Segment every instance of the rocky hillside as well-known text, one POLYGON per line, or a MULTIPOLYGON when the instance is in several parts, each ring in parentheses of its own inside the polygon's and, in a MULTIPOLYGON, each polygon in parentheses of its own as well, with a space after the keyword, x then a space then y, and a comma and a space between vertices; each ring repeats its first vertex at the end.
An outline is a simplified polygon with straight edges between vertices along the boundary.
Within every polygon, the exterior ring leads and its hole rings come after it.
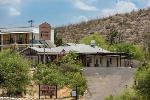
POLYGON ((150 33, 150 8, 148 9, 140 10, 136 12, 134 12, 123 14, 116 14, 116 15, 101 19, 94 19, 87 22, 82 22, 78 24, 72 24, 67 26, 57 27, 56 29, 57 37, 64 38, 62 39, 66 42, 77 42, 82 38, 85 36, 95 33, 95 32, 102 35, 106 38, 107 35, 113 30, 115 30, 121 34, 121 39, 124 41, 133 42, 131 43, 139 44, 143 43, 144 38, 144 34, 146 33, 150 33))

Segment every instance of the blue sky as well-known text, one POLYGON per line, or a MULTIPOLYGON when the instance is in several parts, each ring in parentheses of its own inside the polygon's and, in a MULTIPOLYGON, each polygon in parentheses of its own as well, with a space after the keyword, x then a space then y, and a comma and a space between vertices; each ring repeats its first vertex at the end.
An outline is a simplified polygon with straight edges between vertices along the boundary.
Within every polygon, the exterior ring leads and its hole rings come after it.
POLYGON ((150 7, 150 0, 0 0, 0 27, 8 27, 25 26, 29 26, 28 21, 28 20, 33 19, 34 21, 34 25, 37 25, 43 22, 47 22, 55 26, 65 25, 73 23, 77 23, 81 21, 87 21, 90 19, 99 17, 100 18, 105 17, 119 13, 131 12, 131 11, 140 9, 150 7))

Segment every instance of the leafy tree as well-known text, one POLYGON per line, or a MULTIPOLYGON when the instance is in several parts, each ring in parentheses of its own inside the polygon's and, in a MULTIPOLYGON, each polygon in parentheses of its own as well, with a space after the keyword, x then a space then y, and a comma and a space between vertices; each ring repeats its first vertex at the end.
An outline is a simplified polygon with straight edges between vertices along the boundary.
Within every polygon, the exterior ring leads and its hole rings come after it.
POLYGON ((135 88, 139 94, 143 96, 145 99, 145 100, 149 100, 147 99, 150 98, 150 61, 148 62, 145 64, 144 64, 140 67, 138 69, 136 73, 135 79, 137 83, 135 86, 135 88))
POLYGON ((150 59, 150 33, 146 33, 144 39, 144 52, 145 50, 144 54, 145 52, 145 57, 146 59, 150 59))
MULTIPOLYGON (((110 45, 117 43, 117 40, 116 39, 119 34, 119 36, 121 35, 117 32, 119 31, 113 30, 108 34, 107 38, 107 42, 108 41, 110 45)), ((120 43, 120 40, 119 41, 120 43)))
POLYGON ((35 73, 34 74, 34 78, 38 84, 42 84, 57 85, 60 87, 62 87, 67 86, 71 88, 75 88, 77 85, 78 89, 78 93, 82 95, 84 92, 86 88, 86 82, 85 78, 81 75, 80 71, 81 65, 76 59, 77 59, 77 55, 73 52, 71 52, 67 54, 61 58, 59 60, 54 62, 55 63, 50 63, 47 65, 39 65, 37 68, 35 73))
POLYGON ((64 82, 65 78, 64 75, 60 73, 60 71, 54 68, 54 65, 53 68, 45 66, 46 65, 39 65, 36 70, 34 74, 34 78, 38 84, 46 84, 53 85, 57 85, 61 87, 63 87, 65 83, 65 80, 64 82))
POLYGON ((54 44, 55 42, 56 46, 60 46, 64 44, 64 42, 62 38, 58 38, 57 35, 57 33, 54 33, 54 41, 55 39, 54 44))
POLYGON ((69 78, 67 79, 71 79, 67 81, 69 82, 67 83, 71 84, 69 86, 74 89, 77 87, 77 88, 78 92, 77 90, 78 94, 83 95, 85 90, 86 90, 87 86, 85 78, 79 73, 81 72, 75 72, 77 73, 73 72, 67 72, 65 75, 69 78))
POLYGON ((26 92, 26 86, 29 84, 30 80, 29 73, 29 69, 31 65, 30 62, 25 59, 18 53, 14 53, 9 50, 5 50, 7 51, 1 51, 0 54, 0 88, 5 89, 3 90, 7 91, 7 95, 15 96, 17 95, 21 95, 26 92))
POLYGON ((103 47, 101 48, 107 49, 108 48, 108 44, 103 37, 99 35, 96 33, 94 34, 93 34, 89 36, 87 36, 82 39, 81 39, 80 43, 88 44, 88 46, 91 42, 91 40, 95 40, 96 44, 96 46, 103 47))
POLYGON ((121 42, 123 43, 121 43, 114 45, 115 47, 115 51, 119 52, 123 52, 129 54, 133 56, 134 55, 136 50, 135 46, 129 43, 121 42))
POLYGON ((74 52, 70 52, 64 56, 64 57, 57 62, 59 62, 59 66, 61 67, 59 67, 61 71, 66 72, 66 71, 73 72, 79 72, 81 68, 81 63, 76 59, 78 59, 77 54, 74 53, 74 52))
POLYGON ((57 38, 56 37, 55 42, 56 46, 60 46, 64 44, 63 39, 57 38))
POLYGON ((138 60, 143 61, 145 57, 144 52, 144 47, 140 45, 134 45, 135 49, 134 56, 134 58, 138 60))

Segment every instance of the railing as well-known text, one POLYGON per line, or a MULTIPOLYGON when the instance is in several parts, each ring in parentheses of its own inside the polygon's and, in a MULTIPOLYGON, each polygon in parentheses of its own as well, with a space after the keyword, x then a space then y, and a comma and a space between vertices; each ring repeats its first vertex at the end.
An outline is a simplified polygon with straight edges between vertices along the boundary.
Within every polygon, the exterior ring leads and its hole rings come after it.
POLYGON ((14 43, 19 44, 28 44, 29 43, 28 40, 16 40, 18 41, 12 40, 4 40, 3 43, 3 45, 10 44, 16 44, 14 43))

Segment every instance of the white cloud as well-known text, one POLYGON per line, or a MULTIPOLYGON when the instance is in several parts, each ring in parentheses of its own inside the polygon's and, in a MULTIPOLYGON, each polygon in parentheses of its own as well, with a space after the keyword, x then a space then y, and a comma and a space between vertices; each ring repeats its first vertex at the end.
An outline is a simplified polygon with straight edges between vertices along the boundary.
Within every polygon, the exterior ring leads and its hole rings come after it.
POLYGON ((147 7, 150 7, 150 0, 147 4, 147 7))
POLYGON ((89 19, 85 16, 81 16, 83 15, 75 17, 74 17, 72 21, 74 23, 75 23, 84 22, 82 21, 87 22, 88 20, 89 19))
POLYGON ((88 3, 91 3, 88 1, 78 0, 74 0, 74 2, 73 2, 75 7, 81 10, 86 11, 97 11, 98 9, 94 6, 88 3))
POLYGON ((9 15, 12 16, 19 16, 21 14, 18 10, 14 8, 10 8, 9 11, 9 15))
POLYGON ((19 7, 21 3, 21 0, 0 0, 0 7, 3 7, 4 10, 8 12, 5 13, 9 13, 6 15, 13 16, 18 16, 22 13, 18 11, 19 7))
POLYGON ((101 11, 101 15, 102 17, 106 17, 119 13, 125 13, 130 12, 134 10, 138 10, 137 6, 133 3, 128 1, 118 1, 115 5, 115 7, 111 9, 105 9, 101 11))
POLYGON ((0 0, 0 5, 15 5, 20 4, 21 0, 0 0))

